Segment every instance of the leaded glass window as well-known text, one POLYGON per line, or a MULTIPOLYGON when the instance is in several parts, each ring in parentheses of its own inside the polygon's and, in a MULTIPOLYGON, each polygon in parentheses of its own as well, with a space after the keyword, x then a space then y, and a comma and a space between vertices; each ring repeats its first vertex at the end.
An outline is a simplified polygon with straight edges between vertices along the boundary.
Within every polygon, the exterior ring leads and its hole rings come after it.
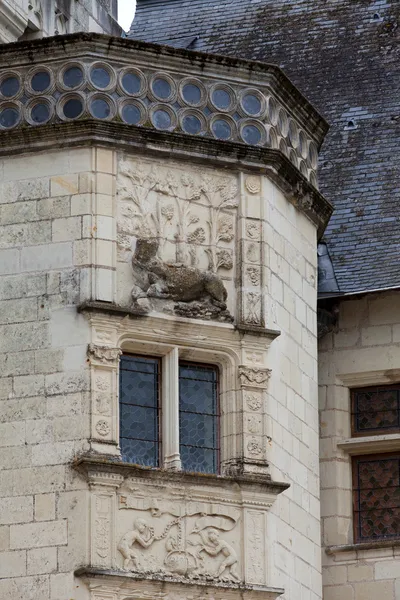
POLYGON ((352 391, 352 431, 354 436, 365 435, 371 435, 393 433, 400 430, 400 385, 385 386, 357 389, 352 391))
POLYGON ((381 539, 391 539, 400 537, 400 454, 387 454, 383 455, 372 455, 353 458, 353 494, 354 516, 354 530, 355 542, 363 542, 381 539))
POLYGON ((179 394, 180 452, 183 470, 188 471, 211 473, 218 473, 219 442, 218 369, 215 367, 181 362, 179 366, 179 394))
POLYGON ((152 467, 159 466, 160 446, 159 423, 160 401, 159 397, 160 385, 160 359, 142 356, 122 355, 120 365, 120 441, 122 457, 124 461, 152 467))

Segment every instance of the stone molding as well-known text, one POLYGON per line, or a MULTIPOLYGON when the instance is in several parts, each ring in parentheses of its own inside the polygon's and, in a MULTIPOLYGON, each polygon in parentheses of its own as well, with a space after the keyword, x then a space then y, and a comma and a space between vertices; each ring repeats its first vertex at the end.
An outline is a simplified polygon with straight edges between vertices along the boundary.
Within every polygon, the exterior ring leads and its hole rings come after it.
POLYGON ((357 437, 343 440, 337 443, 337 447, 347 454, 352 455, 376 454, 386 452, 394 452, 400 450, 400 434, 389 434, 389 435, 357 437))

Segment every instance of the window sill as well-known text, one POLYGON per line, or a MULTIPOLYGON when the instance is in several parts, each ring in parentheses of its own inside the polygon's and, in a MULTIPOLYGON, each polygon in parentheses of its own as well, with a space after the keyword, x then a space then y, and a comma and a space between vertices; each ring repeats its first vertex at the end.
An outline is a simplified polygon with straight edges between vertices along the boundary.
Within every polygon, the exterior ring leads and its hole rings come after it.
POLYGON ((347 439, 337 443, 338 448, 350 455, 355 455, 372 454, 384 452, 391 452, 400 450, 400 434, 396 433, 397 434, 391 434, 376 436, 377 435, 347 439))
POLYGON ((400 547, 400 539, 395 539, 391 540, 379 540, 367 542, 363 542, 355 544, 351 544, 332 546, 326 547, 325 550, 326 554, 330 555, 334 555, 338 553, 351 552, 355 552, 367 550, 385 549, 395 547, 400 547))
POLYGON ((139 465, 122 462, 113 456, 107 457, 101 457, 90 455, 85 455, 78 458, 73 465, 79 472, 87 477, 89 472, 94 470, 103 471, 108 471, 126 477, 133 476, 149 480, 162 481, 179 481, 180 483, 197 484, 207 484, 211 486, 232 485, 248 485, 257 487, 261 487, 263 492, 276 496, 288 489, 291 484, 284 482, 273 481, 269 475, 262 474, 242 474, 233 476, 229 475, 210 474, 169 470, 160 468, 143 467, 139 465))

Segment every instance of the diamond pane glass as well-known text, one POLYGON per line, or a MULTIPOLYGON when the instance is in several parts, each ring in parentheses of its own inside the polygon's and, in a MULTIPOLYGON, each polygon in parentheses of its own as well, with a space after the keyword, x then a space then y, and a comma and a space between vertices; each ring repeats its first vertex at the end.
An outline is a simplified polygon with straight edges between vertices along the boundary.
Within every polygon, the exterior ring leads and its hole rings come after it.
POLYGON ((353 460, 353 481, 355 536, 357 542, 398 537, 400 536, 400 455, 385 455, 378 457, 358 457, 353 460))
POLYGON ((382 433, 395 430, 400 428, 400 390, 398 386, 386 386, 388 387, 361 389, 353 391, 352 401, 353 423, 353 433, 357 434, 382 433))
POLYGON ((120 441, 123 460, 147 466, 158 466, 159 448, 159 380, 160 364, 159 359, 124 355, 121 359, 120 366, 120 441))
POLYGON ((179 373, 179 396, 180 450, 183 469, 187 471, 214 473, 218 471, 219 438, 218 433, 219 410, 218 403, 218 368, 187 363, 181 363, 179 373))

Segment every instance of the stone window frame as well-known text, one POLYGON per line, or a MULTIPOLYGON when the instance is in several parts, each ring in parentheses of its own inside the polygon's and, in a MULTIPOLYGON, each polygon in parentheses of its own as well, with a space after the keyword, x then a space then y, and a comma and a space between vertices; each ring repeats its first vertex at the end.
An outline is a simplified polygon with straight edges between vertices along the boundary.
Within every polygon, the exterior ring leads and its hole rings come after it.
MULTIPOLYGON (((228 385, 226 373, 227 367, 233 366, 225 351, 190 349, 178 344, 171 345, 155 342, 145 343, 131 339, 125 339, 120 346, 122 354, 159 357, 161 364, 161 388, 160 392, 161 404, 161 418, 160 439, 162 439, 160 465, 156 468, 178 471, 182 470, 179 447, 179 365, 181 361, 218 367, 219 376, 219 417, 218 421, 219 433, 219 468, 215 475, 220 474, 224 460, 228 458, 228 451, 225 440, 227 427, 226 422, 227 408, 225 399, 228 385), (217 361, 215 354, 220 357, 217 361)), ((119 446, 119 416, 118 418, 118 448, 119 446)))

